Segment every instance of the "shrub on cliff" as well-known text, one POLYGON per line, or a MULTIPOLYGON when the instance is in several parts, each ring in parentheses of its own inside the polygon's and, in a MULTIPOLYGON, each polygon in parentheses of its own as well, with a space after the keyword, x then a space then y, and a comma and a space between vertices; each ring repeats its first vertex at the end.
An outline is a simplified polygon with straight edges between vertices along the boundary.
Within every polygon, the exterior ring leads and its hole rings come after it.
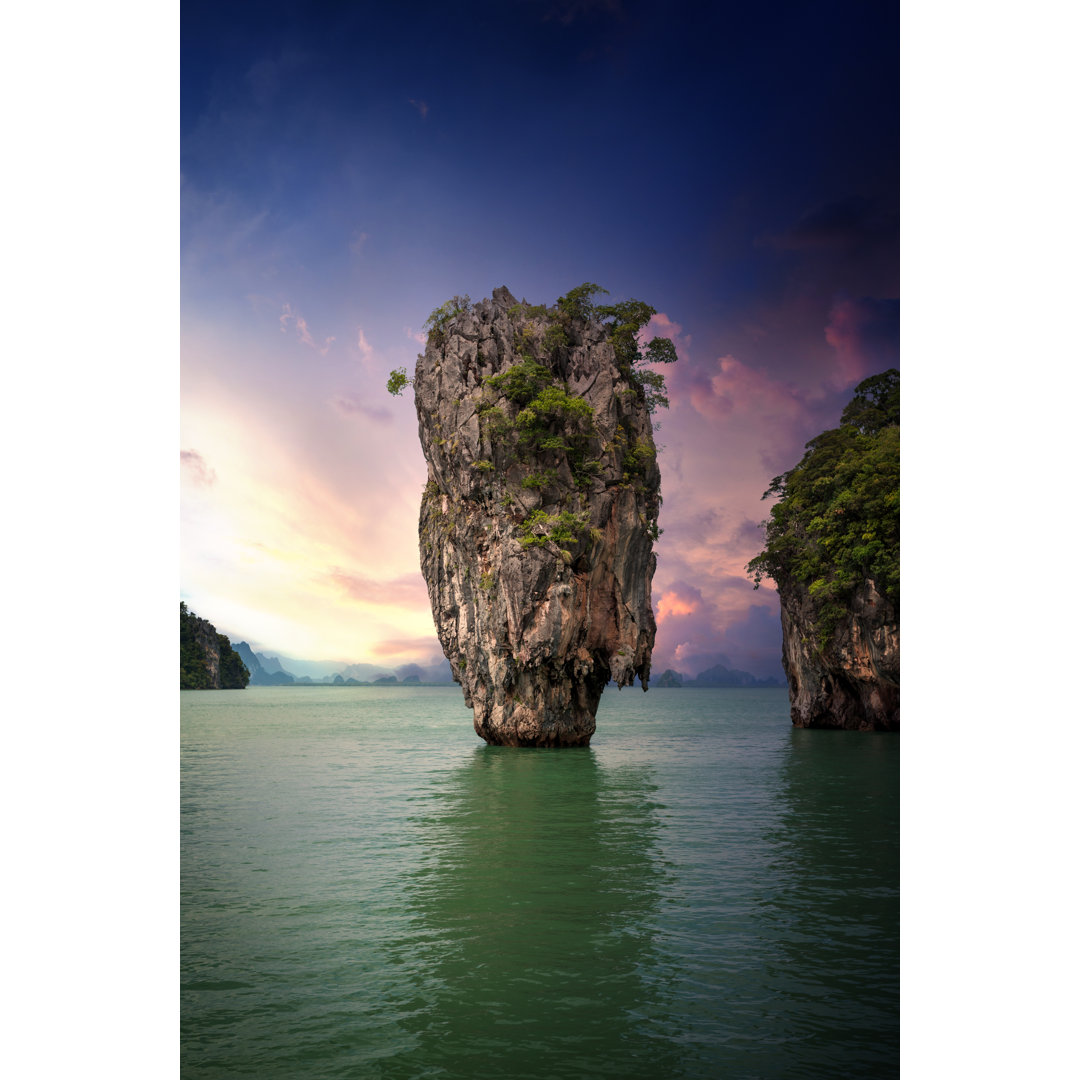
POLYGON ((592 297, 609 291, 593 283, 584 283, 557 300, 556 305, 558 313, 568 320, 598 320, 605 326, 609 341, 614 345, 618 366, 645 403, 650 415, 658 408, 669 406, 664 376, 646 365, 675 362, 677 356, 673 342, 667 338, 655 337, 642 347, 639 341, 640 334, 657 310, 642 301, 631 299, 611 305, 594 304, 592 297))
POLYGON ((199 619, 187 609, 186 603, 181 602, 180 609, 180 689, 204 689, 212 687, 210 669, 205 649, 196 637, 199 619))
POLYGON ((815 603, 819 618, 820 640, 823 645, 845 613, 853 591, 868 578, 899 612, 899 371, 892 369, 858 384, 837 428, 828 430, 806 444, 806 452, 797 467, 773 479, 763 497, 780 496, 765 523, 765 548, 747 566, 757 588, 766 575, 780 585, 794 581, 805 587, 815 603))
MULTIPOLYGON (((596 304, 593 297, 609 291, 594 283, 583 283, 559 297, 554 306, 517 304, 508 310, 514 320, 550 320, 537 344, 535 330, 528 322, 517 331, 516 346, 523 359, 512 371, 488 380, 518 404, 526 404, 551 380, 550 373, 533 355, 538 343, 549 354, 566 347, 570 341, 566 330, 574 323, 601 322, 614 349, 620 370, 644 402, 650 414, 669 405, 664 376, 649 365, 673 363, 678 357, 673 343, 669 338, 655 337, 642 347, 638 336, 657 310, 642 301, 632 299, 609 305, 596 304)), ((469 308, 470 296, 454 296, 432 311, 424 325, 437 344, 441 342, 452 319, 469 308)), ((387 381, 387 390, 396 397, 412 382, 403 366, 392 371, 387 381)))

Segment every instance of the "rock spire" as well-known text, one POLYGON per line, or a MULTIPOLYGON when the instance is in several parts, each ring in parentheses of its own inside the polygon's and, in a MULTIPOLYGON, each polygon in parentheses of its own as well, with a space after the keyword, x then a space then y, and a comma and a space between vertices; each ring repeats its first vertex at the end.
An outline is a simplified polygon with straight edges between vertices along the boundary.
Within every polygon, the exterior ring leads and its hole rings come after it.
POLYGON ((626 305, 597 310, 588 301, 596 286, 582 286, 550 308, 518 302, 504 286, 476 305, 458 297, 432 314, 428 341, 413 378, 420 437, 429 470, 419 521, 421 563, 440 642, 473 713, 475 732, 489 743, 516 746, 587 746, 595 730, 597 704, 609 679, 624 687, 638 678, 647 690, 655 629, 650 599, 661 485, 650 415, 658 383, 649 370, 640 367, 635 333, 653 310, 640 304, 626 334, 626 305))

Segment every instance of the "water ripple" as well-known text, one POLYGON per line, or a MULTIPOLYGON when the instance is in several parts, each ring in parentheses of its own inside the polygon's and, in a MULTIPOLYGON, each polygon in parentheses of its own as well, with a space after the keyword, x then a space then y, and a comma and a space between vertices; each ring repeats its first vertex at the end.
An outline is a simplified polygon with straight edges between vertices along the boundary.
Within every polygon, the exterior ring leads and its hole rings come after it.
POLYGON ((571 753, 482 747, 455 689, 251 688, 182 695, 182 894, 181 1017, 184 1080, 228 1076, 413 1077, 886 1077, 898 1075, 898 738, 793 731, 782 691, 662 691, 605 695, 592 749, 571 753))

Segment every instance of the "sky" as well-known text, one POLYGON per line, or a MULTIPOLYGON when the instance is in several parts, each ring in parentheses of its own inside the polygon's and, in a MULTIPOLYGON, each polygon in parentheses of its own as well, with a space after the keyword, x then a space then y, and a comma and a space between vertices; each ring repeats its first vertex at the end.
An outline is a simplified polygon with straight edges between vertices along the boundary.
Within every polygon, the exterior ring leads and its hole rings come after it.
POLYGON ((414 366, 428 312, 456 293, 479 300, 503 284, 519 299, 546 304, 586 280, 658 309, 648 332, 673 338, 680 360, 667 370, 671 407, 657 415, 663 498, 653 601, 658 627, 652 667, 695 674, 716 662, 781 679, 779 603, 771 585, 755 591, 744 566, 761 547, 762 495, 772 478, 797 463, 807 440, 835 423, 859 380, 899 364, 899 12, 894 5, 842 2, 747 4, 566 0, 507 0, 461 4, 209 4, 186 0, 180 11, 180 365, 181 599, 227 634, 278 656, 395 666, 441 659, 419 563, 417 517, 426 473, 410 394, 393 399, 384 388, 391 369, 414 366))
MULTIPOLYGON (((875 276, 896 260, 880 226, 896 208, 895 32, 859 24, 888 5, 770 7, 767 22, 748 9, 676 7, 647 18, 636 8, 503 5, 427 32, 441 17, 354 5, 354 26, 264 3, 242 18, 192 4, 72 3, 11 6, 5 17, 5 252, 5 608, 21 654, 6 688, 9 841, 11 923, 21 926, 5 958, 20 988, 8 1056, 34 1069, 43 1044, 75 1073, 96 1050, 113 1075, 137 1077, 174 1054, 180 700, 175 681, 175 579, 210 619, 250 572, 229 535, 284 551, 243 594, 235 631, 299 653, 340 651, 296 639, 319 620, 274 598, 303 595, 327 571, 311 553, 317 540, 379 600, 416 583, 370 535, 338 540, 348 521, 315 531, 333 515, 308 505, 349 478, 344 502, 369 531, 398 519, 403 553, 416 546, 410 515, 385 497, 421 471, 409 401, 389 399, 364 368, 360 328, 379 368, 410 362, 418 347, 397 337, 454 292, 484 295, 501 283, 537 302, 588 279, 652 303, 683 330, 678 373, 691 375, 660 433, 665 491, 659 557, 717 607, 724 593, 704 568, 732 559, 720 527, 695 552, 693 512, 756 520, 771 456, 784 456, 785 415, 816 431, 838 419, 849 364, 864 363, 898 289, 875 276), (362 405, 382 417, 377 448, 399 448, 387 463, 360 456, 362 405), (770 415, 730 385, 741 370, 790 407, 770 415), (749 433, 749 445, 694 406, 725 396, 749 433), (56 970, 67 973, 67 1041, 38 1002, 55 996, 56 970), (231 508, 218 489, 276 469, 281 475, 231 508), (697 462, 697 484, 675 484, 674 447, 697 462), (358 409, 351 427, 319 404, 340 394, 358 409), (130 1038, 115 1040, 114 1001, 124 997, 130 1038), (184 484, 181 536, 176 527, 177 441, 184 484), (342 464, 320 441, 330 432, 341 441, 342 464), (79 918, 70 918, 72 880, 81 882, 79 918)), ((1076 766, 1061 676, 1074 668, 1067 506, 1075 444, 1076 151, 1076 8, 1057 2, 991 6, 966 0, 910 0, 902 5, 903 139, 905 689, 903 891, 906 1062, 911 1074, 1056 1075, 1074 1055, 1062 969, 1062 929, 1074 925, 1070 863, 1076 766)), ((713 609, 700 649, 731 649, 735 634, 713 609)), ((659 627, 658 652, 678 639, 675 614, 659 627)), ((347 624, 357 633, 375 622, 355 602, 347 624)), ((776 599, 731 588, 746 610, 776 599)))

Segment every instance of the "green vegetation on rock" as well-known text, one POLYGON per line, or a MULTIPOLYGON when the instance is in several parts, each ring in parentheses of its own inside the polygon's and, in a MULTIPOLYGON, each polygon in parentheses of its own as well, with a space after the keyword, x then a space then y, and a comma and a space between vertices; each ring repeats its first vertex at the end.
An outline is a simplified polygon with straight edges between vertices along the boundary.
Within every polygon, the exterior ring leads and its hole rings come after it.
MULTIPOLYGON (((606 289, 584 282, 550 305, 516 302, 495 311, 505 319, 495 339, 501 341, 495 374, 481 376, 479 388, 452 397, 455 410, 468 398, 479 424, 480 441, 462 461, 481 482, 462 503, 427 512, 421 543, 425 552, 454 535, 474 511, 473 498, 505 509, 524 497, 523 507, 534 510, 525 520, 519 518, 514 534, 524 547, 545 545, 569 562, 569 551, 591 528, 579 510, 597 483, 629 488, 646 497, 645 521, 650 539, 658 539, 659 490, 655 490, 656 445, 632 418, 639 404, 649 413, 668 404, 663 376, 648 366, 677 359, 672 341, 656 337, 642 347, 638 337, 657 309, 636 299, 600 306, 594 299, 606 289), (594 406, 575 390, 569 372, 589 350, 606 342, 613 350, 621 400, 612 432, 610 416, 602 436, 594 406), (536 508, 534 492, 543 498, 543 508, 536 508)), ((458 295, 435 309, 428 318, 429 349, 439 355, 471 300, 458 295)), ((444 428, 444 422, 460 425, 468 420, 469 412, 436 416, 430 426, 431 448, 450 465, 462 452, 458 435, 444 428)), ((403 366, 392 372, 386 387, 395 396, 413 383, 403 366)), ((480 369, 494 362, 477 342, 474 363, 480 369)))
POLYGON ((797 466, 774 479, 762 497, 780 496, 764 526, 766 538, 765 549, 747 565, 757 588, 766 575, 779 584, 795 581, 806 588, 819 614, 819 644, 823 646, 846 612, 854 589, 869 579, 899 612, 899 482, 900 408, 899 371, 892 369, 859 383, 838 428, 827 430, 806 444, 806 452, 797 466))
POLYGON ((212 681, 205 648, 196 638, 196 631, 199 620, 194 614, 189 612, 185 602, 180 603, 180 689, 211 689, 212 681))
POLYGON ((220 689, 244 689, 248 684, 250 676, 247 668, 238 654, 231 646, 231 640, 224 634, 217 634, 217 641, 219 648, 219 675, 220 689))
POLYGON ((189 611, 185 602, 180 602, 180 689, 241 689, 247 687, 250 677, 248 669, 226 635, 218 633, 213 625, 189 611), (216 680, 214 674, 215 665, 217 669, 216 680))
POLYGON ((556 515, 550 514, 539 508, 531 512, 520 527, 519 540, 523 548, 551 541, 560 546, 576 543, 585 533, 589 532, 589 521, 587 513, 563 510, 556 515))
POLYGON ((614 347, 619 368, 645 403, 650 415, 658 408, 669 406, 664 375, 645 365, 674 362, 678 357, 673 343, 669 338, 654 337, 642 349, 638 335, 656 313, 656 309, 642 301, 631 299, 611 305, 601 305, 593 303, 593 297, 608 291, 593 283, 584 283, 558 299, 556 306, 559 312, 568 320, 597 320, 605 326, 609 340, 614 347))
POLYGON ((467 293, 463 296, 455 296, 438 307, 431 312, 424 324, 424 328, 437 339, 441 339, 447 325, 455 316, 467 310, 471 304, 471 299, 467 293))
POLYGON ((392 371, 387 383, 387 389, 393 396, 400 396, 406 386, 411 384, 404 367, 401 367, 392 371))
MULTIPOLYGON (((597 321, 603 325, 615 350, 619 369, 646 405, 650 413, 669 404, 664 376, 647 365, 673 363, 678 357, 673 343, 669 338, 653 337, 643 348, 638 336, 657 310, 642 301, 631 299, 610 305, 595 304, 594 297, 609 291, 596 284, 587 282, 570 290, 552 306, 518 303, 508 309, 508 314, 515 322, 524 319, 515 334, 515 349, 524 359, 510 371, 487 380, 515 403, 524 405, 551 381, 551 372, 536 360, 537 345, 550 357, 569 346, 571 324, 597 321), (547 323, 538 341, 534 321, 547 323)), ((469 308, 471 301, 468 294, 452 298, 433 310, 423 325, 437 344, 441 343, 450 320, 469 308)), ((391 394, 399 395, 411 382, 403 367, 393 370, 386 387, 391 394)))

